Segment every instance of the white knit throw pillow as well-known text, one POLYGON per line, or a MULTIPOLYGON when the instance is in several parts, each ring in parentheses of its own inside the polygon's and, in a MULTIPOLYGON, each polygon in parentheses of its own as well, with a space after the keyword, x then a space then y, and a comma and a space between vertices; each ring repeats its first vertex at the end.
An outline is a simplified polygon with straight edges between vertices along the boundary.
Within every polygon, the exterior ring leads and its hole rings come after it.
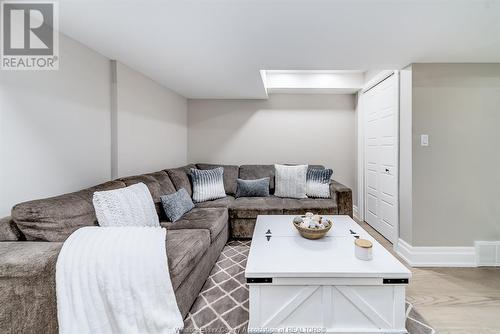
POLYGON ((141 182, 127 187, 113 190, 96 192, 93 195, 93 202, 98 222, 100 226, 146 226, 159 227, 159 220, 152 197, 149 190, 145 184, 141 182))
POLYGON ((275 164, 275 196, 279 197, 298 198, 307 198, 306 193, 306 177, 307 173, 308 165, 289 166, 285 165, 281 165, 275 164))

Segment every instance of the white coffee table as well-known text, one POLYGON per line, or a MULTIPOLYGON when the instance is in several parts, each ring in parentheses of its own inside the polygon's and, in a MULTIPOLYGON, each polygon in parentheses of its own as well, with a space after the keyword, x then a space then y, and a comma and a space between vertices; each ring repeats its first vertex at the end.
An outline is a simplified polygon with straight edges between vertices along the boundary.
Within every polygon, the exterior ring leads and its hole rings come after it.
POLYGON ((405 324, 405 289, 411 276, 411 272, 348 216, 327 216, 333 220, 334 225, 325 238, 317 240, 309 240, 301 237, 291 222, 294 216, 281 215, 258 216, 245 272, 250 294, 249 315, 249 333, 273 333, 285 330, 310 333, 318 332, 331 333, 406 333, 405 324), (369 261, 358 260, 354 254, 354 245, 355 235, 373 242, 373 260, 369 261))

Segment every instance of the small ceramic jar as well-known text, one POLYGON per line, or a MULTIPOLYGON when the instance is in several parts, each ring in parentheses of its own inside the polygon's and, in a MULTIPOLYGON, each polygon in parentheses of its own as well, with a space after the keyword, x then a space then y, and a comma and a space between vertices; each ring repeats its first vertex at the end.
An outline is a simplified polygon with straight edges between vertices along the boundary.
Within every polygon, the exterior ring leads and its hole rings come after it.
POLYGON ((364 239, 355 239, 355 255, 358 259, 366 261, 372 260, 373 255, 372 254, 373 245, 371 241, 364 239))

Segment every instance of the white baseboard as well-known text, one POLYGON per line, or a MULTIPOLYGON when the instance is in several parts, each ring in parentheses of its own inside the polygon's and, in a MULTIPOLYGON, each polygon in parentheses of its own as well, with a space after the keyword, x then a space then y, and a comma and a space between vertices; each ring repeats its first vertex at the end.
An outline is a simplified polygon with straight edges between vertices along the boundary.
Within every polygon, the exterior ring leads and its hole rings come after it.
POLYGON ((356 220, 360 220, 359 215, 358 207, 355 205, 353 205, 353 216, 356 220))
POLYGON ((477 267, 475 247, 415 247, 410 245, 402 239, 399 239, 395 249, 398 255, 406 262, 413 267, 477 267))

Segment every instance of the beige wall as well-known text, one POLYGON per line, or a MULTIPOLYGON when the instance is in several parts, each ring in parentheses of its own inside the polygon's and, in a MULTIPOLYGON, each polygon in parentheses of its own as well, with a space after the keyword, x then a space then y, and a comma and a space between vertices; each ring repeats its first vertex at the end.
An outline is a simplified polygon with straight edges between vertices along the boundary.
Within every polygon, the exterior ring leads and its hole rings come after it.
POLYGON ((112 66, 109 59, 61 34, 60 39, 60 67, 58 71, 1 71, 0 81, 0 217, 9 215, 12 206, 20 202, 74 191, 112 179, 112 165, 117 177, 153 171, 185 164, 187 159, 187 103, 186 99, 118 62, 116 70, 118 83, 113 84, 111 74, 112 66), (117 111, 112 122, 112 110, 117 111))
POLYGON ((116 117, 117 121, 116 128, 117 135, 116 146, 116 172, 118 177, 151 172, 167 168, 181 166, 187 163, 187 102, 185 98, 162 86, 152 80, 122 64, 117 62, 117 84, 116 117))
POLYGON ((0 216, 9 215, 12 205, 22 201, 55 195, 79 189, 109 180, 110 176, 110 111, 109 60, 103 56, 72 40, 60 35, 60 65, 58 71, 1 71, 0 80, 0 216))
POLYGON ((472 246, 474 240, 500 240, 500 173, 498 172, 500 164, 500 64, 413 64, 413 194, 413 246, 472 246), (428 147, 420 146, 420 134, 428 134, 430 143, 428 147))
POLYGON ((309 95, 271 94, 268 100, 188 100, 188 161, 193 162, 214 162, 234 164, 306 163, 311 164, 322 164, 333 169, 333 178, 354 189, 355 179, 355 108, 353 95, 309 95))

